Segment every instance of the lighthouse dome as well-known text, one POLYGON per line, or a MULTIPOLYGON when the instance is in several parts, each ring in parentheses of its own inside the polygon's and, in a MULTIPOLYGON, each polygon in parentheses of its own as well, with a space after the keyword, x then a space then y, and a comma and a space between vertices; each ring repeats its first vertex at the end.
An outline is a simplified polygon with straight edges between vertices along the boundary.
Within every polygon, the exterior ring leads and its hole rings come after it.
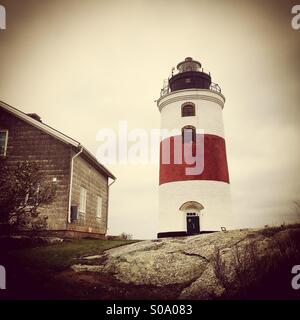
POLYGON ((180 62, 177 66, 177 69, 180 73, 190 71, 200 71, 201 67, 201 63, 197 61, 193 60, 194 59, 190 57, 186 57, 184 61, 180 62))
POLYGON ((171 92, 179 90, 190 89, 209 89, 211 84, 211 79, 210 74, 205 73, 201 67, 201 63, 197 61, 192 59, 191 57, 187 57, 184 61, 180 62, 177 66, 177 70, 176 74, 172 76, 169 80, 169 85, 171 92))

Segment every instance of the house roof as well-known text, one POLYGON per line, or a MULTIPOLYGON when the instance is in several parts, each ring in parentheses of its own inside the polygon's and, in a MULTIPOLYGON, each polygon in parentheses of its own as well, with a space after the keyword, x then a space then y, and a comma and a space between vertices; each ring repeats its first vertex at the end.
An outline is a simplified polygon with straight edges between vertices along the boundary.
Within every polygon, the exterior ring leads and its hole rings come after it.
POLYGON ((80 142, 66 135, 44 123, 38 120, 37 121, 37 117, 32 117, 32 114, 27 114, 13 107, 2 101, 0 101, 0 107, 22 120, 33 126, 50 135, 64 143, 72 146, 79 150, 82 149, 82 153, 95 165, 98 170, 105 174, 109 177, 115 180, 116 178, 107 168, 100 163, 98 161, 94 155, 90 153, 87 149, 82 146, 80 142))

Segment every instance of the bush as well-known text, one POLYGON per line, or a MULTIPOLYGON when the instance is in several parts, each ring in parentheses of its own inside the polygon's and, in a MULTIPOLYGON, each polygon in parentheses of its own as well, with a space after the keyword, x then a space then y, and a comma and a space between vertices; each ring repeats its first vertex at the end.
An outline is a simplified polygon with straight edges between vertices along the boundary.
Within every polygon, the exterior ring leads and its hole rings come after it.
POLYGON ((34 161, 26 161, 17 163, 15 166, 9 166, 5 160, 1 160, 0 163, 0 222, 10 225, 13 233, 25 230, 29 230, 34 232, 46 228, 47 222, 47 217, 40 216, 39 208, 51 204, 55 197, 56 193, 56 185, 46 179, 46 177, 43 172, 39 167, 38 163, 34 161))
POLYGON ((117 237, 118 240, 132 240, 132 235, 124 232, 119 235, 117 237))
POLYGON ((271 228, 263 230, 264 237, 269 238, 267 248, 263 249, 258 247, 255 242, 251 242, 247 245, 234 246, 226 262, 219 248, 215 248, 212 260, 215 275, 225 290, 223 298, 244 299, 283 299, 294 298, 298 293, 291 289, 290 284, 286 279, 291 272, 291 266, 299 264, 300 250, 300 234, 299 225, 292 226, 277 228, 271 228))

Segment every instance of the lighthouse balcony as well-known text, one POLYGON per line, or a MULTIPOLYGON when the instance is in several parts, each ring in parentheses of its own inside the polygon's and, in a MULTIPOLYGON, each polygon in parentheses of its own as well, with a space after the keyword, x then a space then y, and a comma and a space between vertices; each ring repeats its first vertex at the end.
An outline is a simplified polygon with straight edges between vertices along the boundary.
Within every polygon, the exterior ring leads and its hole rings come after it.
POLYGON ((165 80, 164 83, 163 87, 161 90, 160 97, 162 97, 170 93, 178 90, 191 89, 206 89, 214 92, 221 93, 222 93, 220 86, 216 83, 211 82, 205 85, 203 85, 203 81, 198 81, 198 85, 194 85, 184 84, 181 83, 175 87, 177 88, 175 90, 174 86, 170 85, 170 78, 169 80, 165 80))

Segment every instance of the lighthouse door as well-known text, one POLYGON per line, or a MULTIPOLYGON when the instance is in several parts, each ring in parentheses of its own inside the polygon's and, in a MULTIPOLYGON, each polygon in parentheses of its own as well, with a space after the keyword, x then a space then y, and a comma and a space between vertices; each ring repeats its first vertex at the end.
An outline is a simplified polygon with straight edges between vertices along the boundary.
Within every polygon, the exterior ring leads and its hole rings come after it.
POLYGON ((192 235, 199 234, 200 233, 199 216, 194 213, 187 213, 187 233, 188 235, 192 235))

